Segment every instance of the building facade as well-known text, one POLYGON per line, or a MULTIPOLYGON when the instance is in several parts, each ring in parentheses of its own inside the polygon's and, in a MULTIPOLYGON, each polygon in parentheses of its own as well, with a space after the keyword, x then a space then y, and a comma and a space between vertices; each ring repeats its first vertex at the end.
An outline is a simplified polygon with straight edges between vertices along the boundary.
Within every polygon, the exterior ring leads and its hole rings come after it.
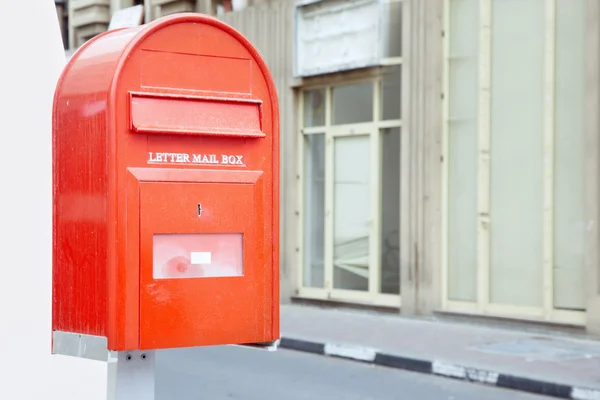
POLYGON ((106 29, 115 11, 143 3, 145 22, 174 12, 195 11, 216 15, 242 32, 255 44, 271 68, 278 90, 282 119, 281 252, 282 301, 298 298, 391 308, 409 316, 448 313, 517 319, 583 327, 591 334, 600 334, 599 213, 599 95, 600 5, 597 0, 272 0, 225 1, 221 0, 73 0, 56 2, 67 49, 73 49, 106 29))

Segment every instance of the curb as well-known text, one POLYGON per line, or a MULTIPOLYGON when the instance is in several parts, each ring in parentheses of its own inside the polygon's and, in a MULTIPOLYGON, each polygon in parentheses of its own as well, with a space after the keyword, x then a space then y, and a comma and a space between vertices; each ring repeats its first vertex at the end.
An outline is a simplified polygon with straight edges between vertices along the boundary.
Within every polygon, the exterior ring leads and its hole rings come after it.
POLYGON ((428 360, 381 352, 374 349, 360 346, 336 343, 317 342, 289 337, 282 337, 279 344, 280 348, 327 356, 342 358, 387 367, 473 382, 501 388, 510 389, 541 395, 564 399, 581 400, 600 400, 600 390, 533 379, 522 376, 511 375, 478 368, 470 367, 438 360, 428 360))

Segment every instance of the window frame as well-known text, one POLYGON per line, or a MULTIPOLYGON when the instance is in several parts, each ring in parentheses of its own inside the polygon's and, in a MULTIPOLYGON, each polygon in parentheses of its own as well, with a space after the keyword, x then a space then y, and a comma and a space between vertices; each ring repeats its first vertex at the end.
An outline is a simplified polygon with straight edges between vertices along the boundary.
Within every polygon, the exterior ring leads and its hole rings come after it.
MULTIPOLYGON (((322 300, 331 300, 385 307, 400 307, 401 302, 400 295, 381 293, 381 193, 381 130, 387 128, 400 128, 401 155, 400 153, 400 251, 408 247, 406 243, 408 224, 408 193, 405 189, 408 181, 408 136, 402 133, 402 118, 381 121, 381 83, 387 66, 398 66, 402 68, 401 59, 395 59, 381 67, 317 77, 298 88, 297 105, 297 177, 297 214, 299 218, 297 229, 297 252, 296 256, 297 274, 297 296, 304 298, 322 300), (370 136, 371 175, 371 207, 370 211, 373 223, 370 228, 368 291, 337 289, 333 287, 333 186, 334 138, 355 136, 361 134, 370 136), (305 286, 304 239, 306 222, 304 212, 305 181, 304 172, 305 151, 304 146, 305 135, 325 134, 325 207, 324 280, 322 288, 305 286), (365 82, 370 82, 373 86, 373 121, 367 122, 332 125, 332 87, 365 82), (325 88, 325 126, 304 127, 304 91, 325 88)), ((399 95, 402 103, 402 89, 399 95)))

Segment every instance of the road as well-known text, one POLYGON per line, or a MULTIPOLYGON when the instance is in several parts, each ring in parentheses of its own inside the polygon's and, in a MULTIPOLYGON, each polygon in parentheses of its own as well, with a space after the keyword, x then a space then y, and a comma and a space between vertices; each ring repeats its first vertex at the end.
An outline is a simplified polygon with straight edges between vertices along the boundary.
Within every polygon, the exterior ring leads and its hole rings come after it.
POLYGON ((368 365, 340 359, 284 350, 274 352, 227 346, 210 348, 173 350, 157 352, 156 370, 156 400, 221 400, 232 399, 255 400, 321 400, 386 400, 390 399, 453 400, 542 400, 550 398, 428 375, 368 365))

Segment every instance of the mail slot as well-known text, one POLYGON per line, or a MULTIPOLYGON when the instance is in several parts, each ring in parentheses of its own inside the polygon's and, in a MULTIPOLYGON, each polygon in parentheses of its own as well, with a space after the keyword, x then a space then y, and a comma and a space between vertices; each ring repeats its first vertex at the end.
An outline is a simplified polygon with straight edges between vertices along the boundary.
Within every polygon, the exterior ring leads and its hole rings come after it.
POLYGON ((253 45, 237 31, 217 19, 199 14, 176 14, 140 27, 104 32, 84 44, 71 58, 56 87, 53 114, 53 351, 58 354, 68 336, 104 339, 108 350, 121 351, 214 345, 269 343, 279 339, 279 114, 275 87, 268 68, 253 45))

